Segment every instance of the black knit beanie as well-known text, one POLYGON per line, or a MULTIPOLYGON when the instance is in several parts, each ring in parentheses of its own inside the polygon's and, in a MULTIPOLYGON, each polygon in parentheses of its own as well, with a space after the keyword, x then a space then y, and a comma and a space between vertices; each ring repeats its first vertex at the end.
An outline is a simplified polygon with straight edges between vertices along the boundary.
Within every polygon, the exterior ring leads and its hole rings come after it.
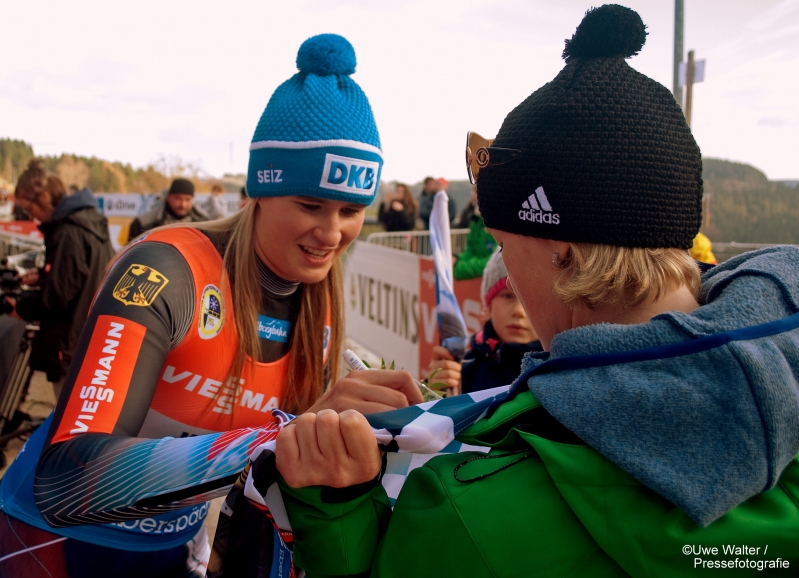
POLYGON ((482 168, 478 176, 478 201, 486 226, 515 234, 564 241, 655 248, 690 248, 701 223, 702 187, 700 151, 672 94, 662 85, 632 69, 624 60, 638 53, 646 40, 646 28, 636 11, 617 5, 607 5, 588 11, 571 39, 566 41, 563 57, 567 64, 553 80, 529 96, 506 117, 492 146, 520 150, 522 155, 508 163, 482 168))
POLYGON ((170 195, 175 194, 182 194, 189 195, 193 196, 195 192, 194 186, 192 182, 186 179, 182 178, 178 178, 172 181, 168 194, 170 195))

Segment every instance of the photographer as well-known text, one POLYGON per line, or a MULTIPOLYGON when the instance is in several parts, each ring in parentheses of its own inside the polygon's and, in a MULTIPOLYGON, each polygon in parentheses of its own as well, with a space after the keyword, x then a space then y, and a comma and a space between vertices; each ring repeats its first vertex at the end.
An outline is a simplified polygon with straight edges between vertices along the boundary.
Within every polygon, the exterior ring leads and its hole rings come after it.
POLYGON ((102 278, 105 267, 114 254, 108 233, 107 220, 96 210, 96 202, 88 187, 74 194, 67 194, 63 182, 47 169, 41 160, 33 159, 19 179, 16 190, 16 200, 26 214, 40 222, 39 228, 44 235, 46 248, 45 265, 41 270, 32 269, 22 277, 22 284, 40 287, 40 291, 31 293, 17 301, 7 297, 6 301, 15 309, 14 314, 28 321, 40 321, 41 327, 34 342, 31 363, 32 369, 45 372, 58 394, 80 332, 87 317, 92 298, 102 278))

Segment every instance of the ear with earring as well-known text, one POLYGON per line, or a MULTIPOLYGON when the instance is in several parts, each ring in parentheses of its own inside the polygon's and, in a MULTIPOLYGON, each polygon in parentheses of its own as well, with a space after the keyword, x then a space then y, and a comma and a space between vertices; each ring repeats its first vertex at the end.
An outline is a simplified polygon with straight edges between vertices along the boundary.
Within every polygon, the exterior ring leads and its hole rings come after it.
POLYGON ((568 258, 561 259, 559 253, 555 252, 552 257, 552 262, 555 267, 562 269, 568 265, 568 258))

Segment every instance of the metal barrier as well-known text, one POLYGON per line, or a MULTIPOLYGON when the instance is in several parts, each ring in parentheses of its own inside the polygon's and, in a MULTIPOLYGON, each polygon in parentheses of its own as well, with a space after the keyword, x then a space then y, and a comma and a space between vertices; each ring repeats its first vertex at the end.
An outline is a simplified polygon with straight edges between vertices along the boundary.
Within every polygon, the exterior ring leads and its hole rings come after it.
POLYGON ((37 251, 44 252, 44 246, 41 241, 37 241, 26 236, 7 232, 0 232, 0 259, 19 254, 26 253, 32 251, 37 251))
MULTIPOLYGON (((430 235, 429 231, 408 231, 406 232, 383 232, 373 233, 367 236, 366 241, 370 243, 379 245, 424 256, 431 256, 432 252, 430 242, 430 235)), ((469 229, 451 229, 451 243, 453 255, 460 253, 464 250, 469 229)))

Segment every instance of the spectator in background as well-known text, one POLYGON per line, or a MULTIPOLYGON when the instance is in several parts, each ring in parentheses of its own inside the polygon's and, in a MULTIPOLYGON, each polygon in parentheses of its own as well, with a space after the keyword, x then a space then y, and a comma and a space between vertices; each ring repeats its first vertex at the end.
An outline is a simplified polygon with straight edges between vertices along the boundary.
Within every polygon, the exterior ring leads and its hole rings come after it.
POLYGON ((469 201, 458 217, 453 222, 453 226, 460 228, 468 228, 472 217, 477 207, 477 197, 476 186, 473 185, 471 191, 469 201))
MULTIPOLYGON (((425 230, 429 230, 430 215, 432 211, 435 194, 442 190, 446 190, 448 183, 445 178, 435 179, 432 177, 426 177, 423 182, 423 186, 419 200, 419 216, 422 221, 425 230)), ((456 213, 456 205, 454 199, 449 197, 448 207, 450 223, 456 213)))
POLYGON ((222 186, 219 184, 214 184, 211 189, 211 193, 210 202, 208 208, 208 213, 209 219, 213 220, 222 218, 226 216, 225 203, 223 195, 224 191, 222 186))
POLYGON ((97 211, 95 198, 87 187, 74 194, 67 194, 64 185, 55 174, 47 170, 42 160, 33 159, 19 179, 16 190, 16 197, 20 207, 32 217, 41 222, 39 228, 44 235, 45 247, 45 266, 40 270, 30 270, 23 278, 24 284, 41 287, 39 291, 31 293, 18 301, 6 298, 15 308, 14 314, 28 321, 41 321, 41 327, 34 340, 31 361, 32 369, 45 372, 58 395, 87 316, 93 296, 102 279, 106 265, 114 254, 108 231, 107 220, 97 211))
POLYGON ((469 393, 510 384, 518 377, 523 357, 527 352, 543 351, 542 346, 521 303, 508 284, 508 274, 500 252, 496 252, 490 258, 484 272, 481 287, 481 300, 490 317, 481 331, 472 336, 470 344, 462 363, 457 362, 446 348, 441 346, 434 346, 432 360, 428 368, 428 374, 438 369, 433 381, 447 384, 449 394, 469 393))
POLYGON ((457 256, 453 269, 453 275, 456 280, 462 280, 476 278, 483 275, 483 271, 496 248, 496 241, 486 230, 482 216, 478 207, 474 205, 468 223, 461 223, 460 226, 469 228, 464 251, 457 256))
POLYGON ((10 221, 14 220, 14 203, 8 191, 4 189, 0 189, 0 221, 10 221))
POLYGON ((420 218, 425 230, 429 230, 430 213, 432 212, 434 196, 437 190, 438 185, 436 179, 430 176, 429 176, 424 179, 419 199, 420 218))
POLYGON ((378 208, 378 219, 383 225, 387 232, 404 231, 410 231, 414 229, 419 212, 418 202, 412 194, 408 185, 397 183, 393 192, 386 193, 378 208))
POLYGON ((194 206, 194 184, 187 179, 179 178, 172 182, 165 201, 161 206, 141 215, 132 221, 129 230, 129 241, 134 239, 144 232, 162 225, 178 222, 200 222, 209 220, 208 214, 194 206))

